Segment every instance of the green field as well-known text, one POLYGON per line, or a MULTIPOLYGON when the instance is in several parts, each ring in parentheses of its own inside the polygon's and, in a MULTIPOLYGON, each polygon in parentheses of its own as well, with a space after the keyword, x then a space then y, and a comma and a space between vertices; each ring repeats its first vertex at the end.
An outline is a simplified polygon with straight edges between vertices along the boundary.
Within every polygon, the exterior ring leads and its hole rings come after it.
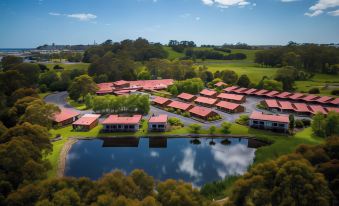
POLYGON ((87 63, 74 63, 70 64, 60 63, 46 63, 48 64, 44 64, 50 69, 54 69, 52 68, 56 65, 58 65, 62 67, 66 70, 79 69, 85 69, 87 70, 89 66, 89 64, 87 63))

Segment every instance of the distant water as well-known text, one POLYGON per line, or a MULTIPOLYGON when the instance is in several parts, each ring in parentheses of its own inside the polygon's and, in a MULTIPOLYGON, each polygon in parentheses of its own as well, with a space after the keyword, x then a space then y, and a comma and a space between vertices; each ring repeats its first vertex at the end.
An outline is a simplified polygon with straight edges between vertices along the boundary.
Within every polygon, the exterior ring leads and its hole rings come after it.
POLYGON ((0 52, 5 53, 23 52, 26 51, 33 50, 33 48, 0 48, 0 52))
POLYGON ((191 183, 196 186, 201 186, 206 183, 225 178, 226 176, 243 174, 253 162, 255 151, 258 144, 252 140, 236 138, 230 138, 229 144, 222 144, 223 139, 214 139, 200 138, 198 142, 193 142, 191 138, 122 138, 114 138, 104 141, 99 139, 91 140, 81 140, 74 144, 67 157, 65 176, 81 177, 85 176, 95 180, 102 176, 105 173, 118 169, 128 173, 135 169, 142 169, 152 176, 159 180, 164 180, 169 178, 180 179, 191 183))

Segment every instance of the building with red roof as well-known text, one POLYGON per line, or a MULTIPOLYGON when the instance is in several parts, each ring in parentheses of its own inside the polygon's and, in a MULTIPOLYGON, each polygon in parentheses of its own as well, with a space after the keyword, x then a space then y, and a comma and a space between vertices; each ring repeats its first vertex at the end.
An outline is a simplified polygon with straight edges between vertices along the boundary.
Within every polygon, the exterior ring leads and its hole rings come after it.
POLYGON ((249 89, 245 91, 244 90, 244 94, 250 95, 253 94, 259 90, 252 88, 250 89, 249 89))
POLYGON ((295 110, 295 109, 290 101, 279 101, 278 104, 279 102, 281 112, 288 112, 288 113, 296 111, 295 110))
POLYGON ((58 126, 63 126, 68 125, 72 123, 77 120, 80 114, 81 113, 75 110, 62 108, 61 107, 60 112, 54 114, 53 121, 53 125, 58 126))
POLYGON ((223 82, 218 82, 214 84, 214 86, 219 88, 223 88, 228 86, 229 85, 223 82))
POLYGON ((123 88, 130 87, 130 83, 127 81, 124 80, 121 80, 113 82, 114 87, 119 88, 123 88))
POLYGON ((208 120, 208 119, 217 115, 219 115, 211 109, 203 107, 198 106, 194 106, 193 108, 189 110, 189 112, 191 116, 206 120, 208 120))
POLYGON ((99 117, 102 115, 96 114, 86 114, 84 115, 74 122, 73 122, 72 126, 74 130, 79 131, 88 131, 97 126, 99 122, 99 117))
POLYGON ((194 101, 197 97, 194 95, 187 93, 182 93, 178 95, 177 98, 179 98, 181 100, 185 101, 190 102, 194 101))
POLYGON ((283 92, 274 96, 277 98, 283 99, 287 99, 288 95, 289 96, 293 94, 289 92, 283 92))
POLYGON ((280 93, 281 92, 275 91, 271 91, 265 94, 264 95, 264 96, 272 98, 276 96, 276 95, 280 93))
POLYGON ((212 107, 216 104, 218 100, 217 99, 204 97, 198 96, 200 97, 198 97, 193 101, 197 104, 208 107, 212 107))
POLYGON ((156 97, 152 100, 152 104, 156 106, 165 107, 173 101, 167 98, 156 96, 158 97, 156 97))
POLYGON ((214 98, 216 97, 218 93, 216 91, 207 89, 203 89, 200 93, 200 95, 205 97, 214 98))
POLYGON ((230 102, 224 101, 220 101, 220 102, 216 104, 217 108, 222 111, 228 113, 240 113, 245 111, 245 109, 242 105, 230 102))
POLYGON ((329 102, 328 103, 335 106, 339 106, 339 98, 335 98, 335 99, 329 102))
POLYGON ((321 113, 325 115, 327 114, 327 112, 324 107, 323 107, 320 105, 309 105, 310 111, 311 109, 312 114, 321 113))
POLYGON ((295 112, 299 115, 310 115, 312 112, 309 108, 307 104, 303 103, 293 103, 294 109, 295 112))
POLYGON ((112 94, 113 90, 113 83, 109 82, 110 83, 103 83, 97 84, 98 90, 96 92, 97 95, 101 95, 112 94))
POLYGON ((277 115, 265 114, 261 112, 254 112, 250 115, 249 126, 251 127, 260 129, 264 129, 282 132, 287 132, 289 127, 289 116, 287 115, 277 115))
POLYGON ((187 111, 191 109, 192 107, 193 109, 193 105, 190 104, 177 101, 172 101, 171 103, 167 105, 167 107, 175 109, 178 109, 182 111, 187 111))
POLYGON ((335 98, 328 96, 323 96, 319 98, 314 101, 320 103, 324 104, 329 102, 335 98))
POLYGON ((278 102, 274 99, 267 99, 263 101, 262 100, 262 104, 266 106, 268 110, 273 111, 280 111, 281 109, 281 107, 278 102))
POLYGON ((232 91, 232 93, 241 94, 245 94, 245 92, 249 89, 247 88, 242 87, 237 89, 236 89, 232 91))
POLYGON ((149 131, 155 131, 164 132, 166 130, 167 124, 168 116, 164 114, 160 114, 162 115, 154 116, 150 117, 150 118, 148 122, 148 127, 149 131))
POLYGON ((103 130, 106 132, 136 132, 138 129, 139 131, 140 124, 142 117, 142 115, 134 115, 130 117, 124 116, 115 115, 111 115, 102 122, 103 126, 103 130))
POLYGON ((253 95, 260 96, 266 96, 264 95, 270 91, 263 89, 261 90, 256 91, 258 92, 253 93, 253 95))
POLYGON ((228 87, 222 90, 225 91, 223 92, 229 93, 238 88, 240 87, 236 86, 230 86, 232 87, 228 87))
POLYGON ((335 112, 339 113, 339 108, 333 107, 327 107, 325 108, 327 112, 335 112))
POLYGON ((227 93, 222 93, 218 95, 217 98, 223 101, 226 101, 235 103, 240 104, 245 102, 246 101, 246 97, 244 95, 240 95, 227 93))
POLYGON ((307 95, 306 97, 302 98, 303 101, 310 102, 314 101, 320 97, 313 95, 307 95))
POLYGON ((305 95, 301 93, 294 93, 287 98, 291 100, 296 100, 303 99, 303 98, 305 95))

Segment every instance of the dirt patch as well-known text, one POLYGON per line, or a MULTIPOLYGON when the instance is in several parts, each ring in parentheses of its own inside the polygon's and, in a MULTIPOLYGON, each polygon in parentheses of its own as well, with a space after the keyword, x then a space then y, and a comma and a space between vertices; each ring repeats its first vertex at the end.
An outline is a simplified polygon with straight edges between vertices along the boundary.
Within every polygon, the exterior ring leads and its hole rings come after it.
POLYGON ((64 175, 66 165, 66 161, 68 153, 70 150, 73 144, 77 142, 79 140, 75 138, 69 138, 67 142, 64 144, 62 149, 60 155, 58 163, 57 173, 57 177, 63 177, 64 175))

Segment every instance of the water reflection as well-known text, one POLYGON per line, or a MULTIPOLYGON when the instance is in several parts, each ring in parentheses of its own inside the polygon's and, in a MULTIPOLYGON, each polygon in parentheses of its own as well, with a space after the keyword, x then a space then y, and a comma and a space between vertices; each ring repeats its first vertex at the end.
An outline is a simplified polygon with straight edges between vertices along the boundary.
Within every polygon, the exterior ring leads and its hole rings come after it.
POLYGON ((95 140, 90 141, 82 140, 74 144, 68 155, 66 171, 66 175, 78 177, 85 176, 93 179, 97 179, 103 174, 111 171, 115 169, 119 169, 128 173, 137 168, 142 169, 157 179, 163 180, 168 178, 181 179, 192 183, 197 186, 201 186, 202 184, 223 178, 226 176, 244 173, 248 167, 253 161, 255 152, 255 148, 250 148, 247 146, 257 146, 257 143, 245 139, 233 138, 227 140, 216 138, 212 139, 202 138, 197 139, 185 138, 175 138, 171 139, 161 138, 111 138, 113 139, 95 140))

